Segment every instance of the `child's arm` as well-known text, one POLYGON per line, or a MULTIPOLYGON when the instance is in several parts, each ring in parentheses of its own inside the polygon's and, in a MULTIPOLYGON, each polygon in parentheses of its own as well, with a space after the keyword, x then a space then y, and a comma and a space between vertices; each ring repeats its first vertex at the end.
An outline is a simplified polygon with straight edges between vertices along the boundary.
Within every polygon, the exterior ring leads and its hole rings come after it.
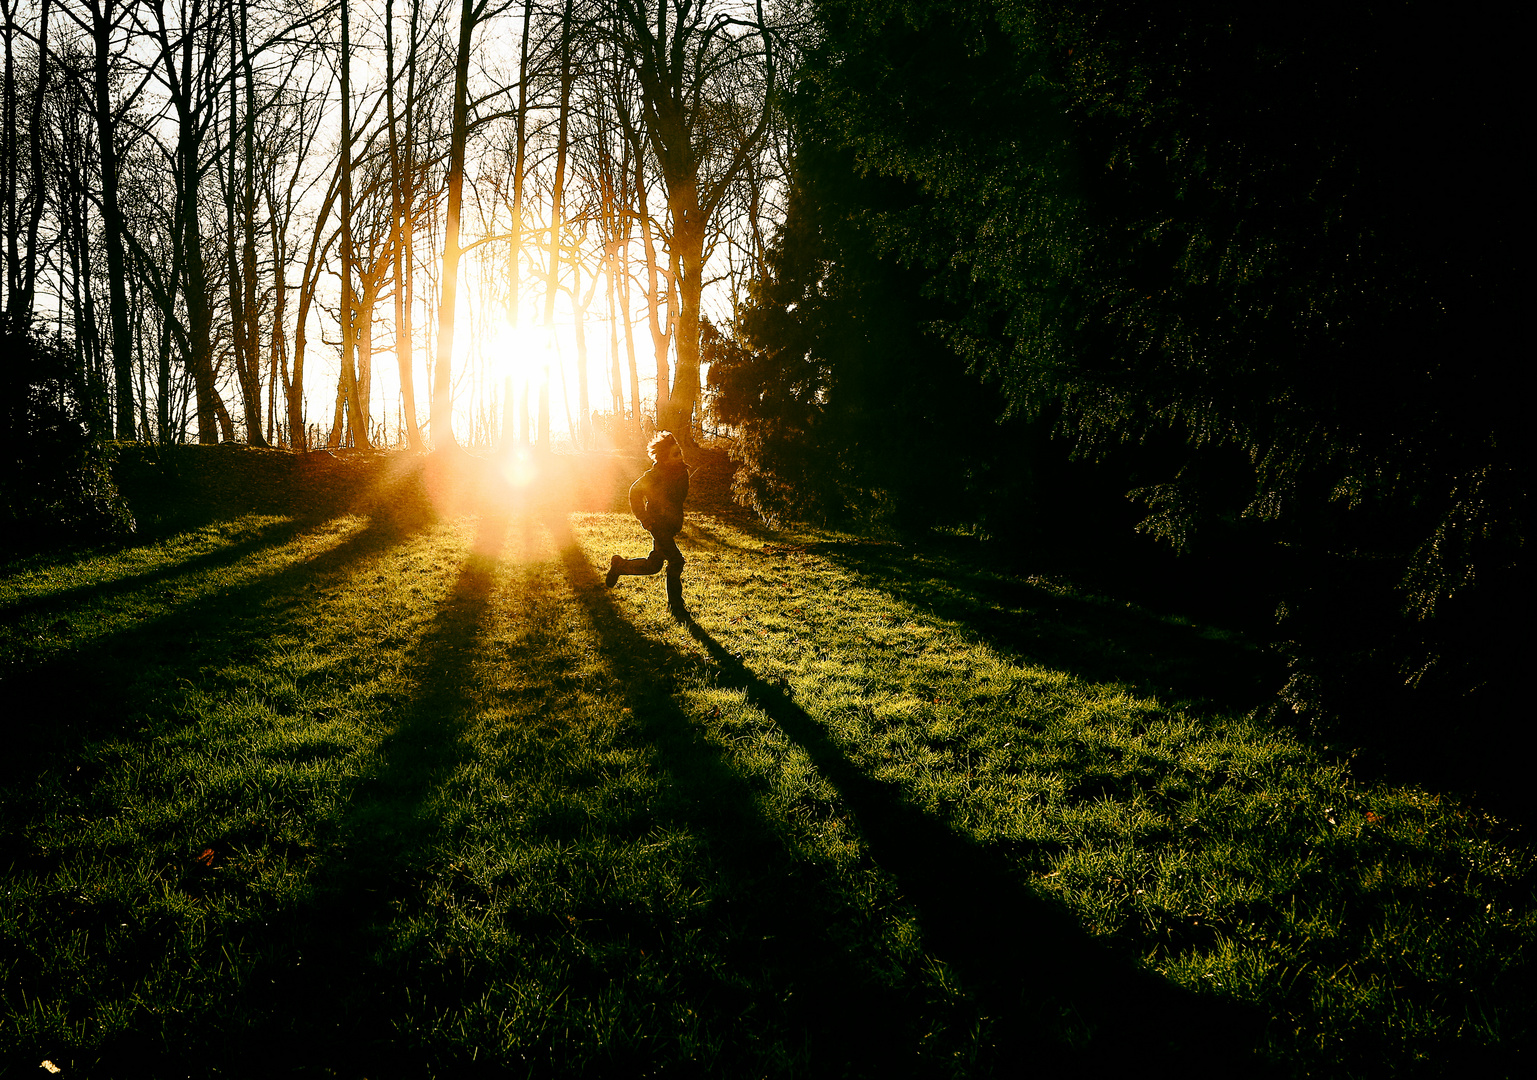
POLYGON ((649 485, 647 481, 651 473, 647 472, 634 482, 629 490, 629 499, 632 511, 641 524, 649 531, 650 527, 648 510, 649 506, 649 485))

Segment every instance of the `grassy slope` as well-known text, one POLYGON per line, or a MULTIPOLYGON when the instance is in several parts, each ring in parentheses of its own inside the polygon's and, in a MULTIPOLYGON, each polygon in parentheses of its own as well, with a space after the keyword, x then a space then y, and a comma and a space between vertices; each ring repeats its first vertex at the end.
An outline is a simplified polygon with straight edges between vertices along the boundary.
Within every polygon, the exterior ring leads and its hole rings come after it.
POLYGON ((239 515, 118 552, 24 560, 0 580, 6 700, 44 702, 13 714, 18 748, 0 767, 0 1070, 30 1076, 46 1056, 73 1074, 334 1072, 340 1074, 984 1075, 1055 1063, 1079 1072, 1329 1074, 1516 1073, 1530 1032, 1537 873, 1520 839, 1460 803, 1410 788, 1357 788, 1345 767, 1255 718, 1251 653, 1224 635, 1076 592, 1071 583, 993 574, 951 556, 812 533, 764 535, 727 516, 695 515, 682 539, 694 625, 669 622, 660 578, 600 584, 608 553, 643 554, 646 537, 626 516, 527 504, 476 517, 239 515))

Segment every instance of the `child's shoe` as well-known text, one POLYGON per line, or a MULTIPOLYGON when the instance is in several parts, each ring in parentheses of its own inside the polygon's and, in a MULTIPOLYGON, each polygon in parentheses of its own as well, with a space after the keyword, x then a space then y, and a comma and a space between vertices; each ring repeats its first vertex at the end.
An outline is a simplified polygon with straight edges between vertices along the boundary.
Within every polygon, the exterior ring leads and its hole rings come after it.
POLYGON ((620 576, 620 565, 623 560, 620 556, 616 554, 611 557, 610 567, 606 574, 604 581, 606 587, 610 589, 615 587, 620 576))
POLYGON ((680 576, 669 573, 666 580, 669 611, 673 619, 680 623, 688 623, 689 615, 684 603, 682 592, 680 576))

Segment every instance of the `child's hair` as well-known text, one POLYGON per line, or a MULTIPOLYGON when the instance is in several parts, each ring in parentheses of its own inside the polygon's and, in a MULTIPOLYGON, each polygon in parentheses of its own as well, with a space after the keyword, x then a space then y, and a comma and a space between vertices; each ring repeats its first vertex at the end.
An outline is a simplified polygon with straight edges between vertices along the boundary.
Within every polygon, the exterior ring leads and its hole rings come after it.
POLYGON ((656 434, 650 441, 647 447, 647 455, 653 463, 657 462, 659 453, 666 447, 670 445, 676 445, 676 441, 672 433, 664 431, 656 434))

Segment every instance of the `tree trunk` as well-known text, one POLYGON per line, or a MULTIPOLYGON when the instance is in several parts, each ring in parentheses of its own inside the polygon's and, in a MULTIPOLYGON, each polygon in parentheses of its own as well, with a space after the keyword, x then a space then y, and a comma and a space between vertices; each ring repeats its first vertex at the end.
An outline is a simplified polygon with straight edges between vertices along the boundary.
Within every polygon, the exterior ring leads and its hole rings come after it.
POLYGON ((226 443, 235 441, 232 420, 223 402, 216 398, 216 417, 223 434, 223 438, 226 443))
MULTIPOLYGON (((171 408, 171 381, 170 364, 172 344, 176 329, 175 298, 179 284, 184 235, 180 219, 173 216, 171 268, 163 292, 156 297, 161 307, 161 330, 157 353, 157 432, 160 445, 169 445, 174 441, 171 408)), ((179 195, 177 213, 181 212, 179 195)))
MULTIPOLYGON (((512 222, 509 265, 508 300, 508 320, 513 329, 519 326, 521 313, 521 266, 524 230, 523 208, 527 142, 527 118, 529 83, 529 50, 531 19, 533 8, 532 0, 524 0, 519 56, 519 84, 514 147, 514 172, 512 180, 512 222)), ((526 447, 530 442, 528 403, 528 381, 524 365, 524 376, 519 386, 513 379, 508 381, 509 389, 517 394, 518 440, 526 447)), ((512 403, 510 398, 507 405, 508 418, 512 416, 512 403)))
POLYGON ((10 311, 9 301, 19 288, 20 276, 19 230, 17 222, 17 206, 19 182, 19 163, 17 151, 17 94, 13 45, 15 34, 15 15, 21 0, 4 0, 0 7, 4 17, 3 38, 4 51, 3 98, 0 102, 0 168, 4 168, 4 176, 0 180, 0 230, 5 239, 6 268, 4 277, 6 306, 0 310, 10 311))
POLYGON ((354 296, 356 312, 355 333, 355 346, 357 357, 357 388, 361 406, 359 412, 365 431, 371 431, 372 418, 371 413, 373 314, 381 291, 390 272, 390 259, 387 253, 365 268, 359 268, 359 284, 354 296))
POLYGON ((169 445, 174 441, 172 436, 170 360, 171 346, 171 329, 168 323, 162 326, 157 352, 157 388, 156 431, 158 440, 161 445, 169 445))
POLYGON ((333 450, 347 445, 346 432, 346 405, 349 393, 345 373, 339 374, 332 423, 326 445, 333 450))
MULTIPOLYGON (((557 126, 557 147, 555 177, 553 181, 551 219, 549 237, 549 264, 544 322, 548 334, 554 334, 554 311, 559 282, 564 187, 569 145, 569 107, 572 82, 570 56, 572 0, 566 0, 561 26, 560 93, 557 126)), ((541 380, 539 449, 545 453, 550 449, 549 431, 548 374, 547 369, 541 380)))
POLYGON ((102 209, 109 283, 109 314, 116 399, 115 434, 119 440, 132 440, 135 436, 133 372, 133 343, 129 319, 122 217, 119 204, 118 171, 110 95, 109 64, 114 0, 90 0, 94 51, 94 98, 100 158, 102 209))
POLYGON ((239 0, 241 61, 245 84, 244 165, 242 263, 244 331, 243 335, 247 358, 247 376, 252 387, 246 405, 247 439, 253 445, 266 447, 267 441, 262 430, 261 403, 262 393, 259 307, 256 288, 255 189, 255 114, 254 75, 248 37, 248 0, 239 0))
POLYGON ((222 408, 214 383, 212 360, 212 309, 209 297, 198 222, 199 208, 197 186, 196 135, 189 137, 183 161, 184 174, 191 178, 184 193, 185 210, 184 214, 186 273, 185 303, 187 310, 189 348, 188 361, 195 387, 197 432, 199 444, 218 443, 218 413, 222 408))
POLYGON ((240 390, 247 443, 260 439, 260 393, 253 344, 249 338, 250 321, 247 316, 241 259, 243 244, 236 240, 236 207, 241 198, 236 172, 239 123, 238 104, 239 37, 233 6, 231 10, 229 103, 229 117, 225 200, 227 243, 227 268, 232 349, 238 385, 240 390))
POLYGON ((609 314, 610 340, 609 344, 610 364, 610 383, 611 411, 616 424, 624 417, 623 382, 620 355, 615 279, 619 245, 616 240, 605 254, 605 297, 609 314))
POLYGON ((659 266, 656 249, 651 234, 648 202, 646 194, 642 155, 636 154, 636 188, 641 232, 647 268, 647 309, 656 365, 656 416, 659 429, 669 430, 671 381, 669 363, 669 352, 676 316, 672 274, 659 266), (664 322, 660 311, 661 301, 659 276, 665 278, 667 289, 667 316, 664 322))
POLYGON ((25 255, 18 256, 18 279, 8 299, 8 311, 14 320, 24 321, 31 317, 35 289, 37 266, 37 238, 43 209, 42 112, 48 77, 48 28, 51 5, 49 0, 42 0, 38 41, 39 55, 36 72, 37 82, 33 98, 29 128, 29 158, 34 191, 28 219, 25 255))
MULTIPOLYGON (((412 270, 407 241, 412 226, 410 206, 406 197, 407 184, 397 132, 393 26, 393 0, 386 0, 385 17, 386 71, 386 102, 391 178, 391 243, 393 258, 395 329, 395 349, 400 381, 406 434, 411 450, 418 452, 425 448, 416 414, 412 358, 413 346, 411 323, 409 280, 412 270)), ((414 78, 416 31, 414 3, 407 63, 414 78)), ((408 85, 406 106, 408 115, 405 154, 414 160, 414 148, 410 143, 409 114, 412 107, 412 87, 408 85)))
POLYGON ((620 248, 620 264, 621 270, 619 282, 620 303, 624 314, 624 336, 631 392, 631 421, 635 438, 638 442, 643 436, 641 409, 640 381, 638 371, 638 362, 635 347, 628 262, 628 242, 620 248))
POLYGON ((616 276, 618 271, 620 246, 627 240, 620 225, 624 219, 620 208, 613 157, 605 132, 599 131, 597 179, 600 204, 599 218, 603 251, 601 271, 604 276, 606 305, 609 318, 609 373, 611 414, 616 425, 623 417, 623 380, 620 359, 616 301, 616 276))
MULTIPOLYGON (((285 270, 286 258, 286 226, 280 231, 274 204, 270 230, 273 256, 274 282, 271 342, 271 377, 275 385, 280 382, 286 405, 292 403, 292 387, 286 343, 285 321, 287 300, 287 290, 285 270)), ((292 449, 302 449, 302 416, 289 415, 288 420, 286 445, 292 449)), ((276 401, 269 399, 269 422, 275 417, 276 401)), ((285 443, 279 430, 279 444, 285 443)))
MULTIPOLYGON (((77 393, 89 406, 87 423, 93 436, 102 437, 110 433, 110 423, 101 408, 105 403, 105 388, 99 384, 102 354, 91 287, 94 277, 91 261, 91 233, 88 217, 86 192, 80 180, 85 170, 85 161, 65 161, 60 194, 60 223, 62 237, 70 259, 77 393)), ((83 132, 72 132, 80 137, 69 141, 82 155, 86 148, 83 132)))
MULTIPOLYGON (((762 106, 752 130, 742 135, 733 129, 730 149, 721 154, 714 134, 721 129, 716 103, 709 99, 708 81, 722 76, 723 68, 707 62, 723 16, 706 17, 704 9, 690 2, 673 4, 674 23, 668 40, 667 2, 656 6, 654 28, 643 5, 620 5, 614 42, 632 61, 638 79, 647 140, 657 160, 671 219, 670 260, 680 304, 668 314, 676 320, 677 371, 665 400, 661 385, 658 389, 658 417, 680 438, 691 441, 692 418, 699 394, 699 336, 703 262, 710 221, 767 129, 775 75, 774 42, 758 3, 756 21, 739 21, 738 26, 752 26, 762 37, 761 63, 766 86, 762 106), (704 172, 712 158, 720 164, 704 172)), ((724 64, 732 62, 715 52, 724 64)))
POLYGON ((704 251, 706 232, 696 195, 698 190, 691 184, 673 185, 669 201, 673 224, 672 251, 676 267, 676 280, 679 303, 675 330, 676 366, 667 409, 667 429, 688 445, 692 445, 692 420, 700 389, 699 350, 704 251))
POLYGON ((300 280, 293 357, 293 377, 288 389, 288 416, 291 431, 301 449, 308 449, 309 441, 303 413, 303 397, 307 336, 307 322, 319 276, 319 263, 323 260, 331 242, 323 241, 325 226, 340 186, 340 160, 338 160, 338 174, 329 186, 324 203, 317 217, 305 266, 300 280))
POLYGON ((572 258, 572 302, 573 306, 575 343, 577 355, 578 407, 578 426, 570 432, 582 449, 590 449, 592 445, 592 435, 587 346, 585 329, 586 315, 598 283, 598 275, 594 275, 585 299, 580 298, 580 261, 572 258))
POLYGON ((365 407, 359 408, 359 419, 366 437, 365 444, 372 448, 371 423, 371 409, 366 407, 371 401, 372 321, 372 302, 359 305, 359 316, 356 333, 356 345, 358 362, 357 385, 358 397, 365 407))
MULTIPOLYGON (((180 49, 179 65, 163 18, 158 29, 158 39, 166 72, 166 82, 177 116, 178 133, 176 182, 182 216, 182 267, 185 272, 184 302, 187 313, 186 365, 193 381, 198 442, 207 444, 219 442, 219 414, 224 409, 216 390, 212 358, 212 311, 200 234, 200 201, 201 111, 203 104, 193 86, 193 50, 195 34, 185 33, 176 44, 180 49)), ((193 0, 188 22, 201 23, 201 0, 193 0)))
POLYGON ((361 395, 354 357, 357 334, 356 323, 356 297, 353 287, 355 257, 352 232, 352 182, 350 74, 349 0, 341 0, 341 116, 342 134, 341 157, 341 340, 340 378, 341 392, 345 395, 354 446, 370 449, 366 411, 361 395))
POLYGON ((477 16, 472 0, 462 0, 458 47, 456 59, 443 257, 440 287, 439 325, 432 400, 432 440, 439 450, 457 446, 452 430, 452 393, 451 370, 460 251, 459 239, 468 120, 468 73, 472 38, 477 16))

